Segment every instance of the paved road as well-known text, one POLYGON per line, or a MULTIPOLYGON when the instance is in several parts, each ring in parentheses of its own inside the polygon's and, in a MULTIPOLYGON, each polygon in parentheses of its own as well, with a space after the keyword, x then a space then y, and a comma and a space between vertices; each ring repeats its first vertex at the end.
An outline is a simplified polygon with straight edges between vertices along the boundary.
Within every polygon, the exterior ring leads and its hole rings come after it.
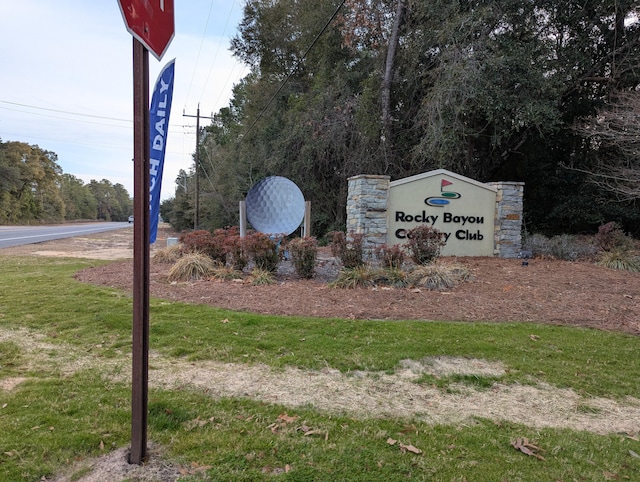
POLYGON ((126 222, 100 222, 98 223, 76 224, 41 226, 0 226, 0 248, 31 244, 58 239, 91 234, 125 228, 133 225, 126 222))

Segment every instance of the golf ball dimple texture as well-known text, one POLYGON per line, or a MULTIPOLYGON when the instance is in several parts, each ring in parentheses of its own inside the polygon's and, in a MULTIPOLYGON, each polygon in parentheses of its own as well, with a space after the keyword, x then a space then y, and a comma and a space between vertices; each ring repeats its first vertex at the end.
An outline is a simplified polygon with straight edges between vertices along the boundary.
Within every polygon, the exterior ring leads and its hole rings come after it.
POLYGON ((265 234, 280 234, 289 235, 299 227, 304 217, 305 205, 303 194, 295 183, 288 179, 280 176, 270 176, 253 185, 246 196, 246 212, 248 221, 254 229, 265 234))

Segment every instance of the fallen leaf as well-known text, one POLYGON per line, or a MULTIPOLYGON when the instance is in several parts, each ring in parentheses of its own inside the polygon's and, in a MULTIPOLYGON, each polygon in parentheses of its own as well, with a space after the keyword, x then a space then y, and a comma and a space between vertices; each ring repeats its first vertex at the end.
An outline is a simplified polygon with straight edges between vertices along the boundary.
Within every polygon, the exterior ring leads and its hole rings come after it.
POLYGON ((390 438, 388 438, 387 441, 388 444, 392 446, 396 444, 397 442, 397 440, 390 438))
POLYGON ((542 449, 529 441, 528 439, 523 437, 524 438, 518 438, 515 442, 511 442, 511 445, 516 449, 527 455, 532 456, 540 460, 546 460, 542 456, 535 452, 542 451, 542 449))
POLYGON ((101 439, 99 446, 100 450, 104 450, 105 446, 103 441, 101 439))
POLYGON ((229 320, 225 318, 226 319, 221 320, 221 323, 225 324, 230 322, 229 321, 229 320))
POLYGON ((401 443, 399 446, 400 450, 403 452, 407 451, 416 454, 422 454, 422 450, 419 449, 412 445, 405 445, 401 443))
POLYGON ((635 298, 631 295, 626 294, 622 296, 624 296, 624 297, 629 299, 633 299, 635 298))
POLYGON ((629 450, 629 452, 631 456, 636 458, 640 458, 640 454, 639 456, 635 451, 631 450, 629 450))
POLYGON ((296 421, 299 417, 295 416, 288 416, 288 414, 284 413, 283 413, 278 416, 278 420, 280 420, 286 423, 291 423, 296 421))
POLYGON ((528 336, 530 337, 530 339, 534 341, 540 340, 540 336, 532 334, 528 336))

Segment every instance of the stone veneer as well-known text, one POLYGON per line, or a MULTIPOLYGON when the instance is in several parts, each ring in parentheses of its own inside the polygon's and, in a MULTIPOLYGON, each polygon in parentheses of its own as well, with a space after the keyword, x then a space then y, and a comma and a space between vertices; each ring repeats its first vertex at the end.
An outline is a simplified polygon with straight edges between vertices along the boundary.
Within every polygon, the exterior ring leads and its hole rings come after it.
POLYGON ((496 209, 494 233, 494 249, 497 256, 505 258, 514 258, 518 256, 522 248, 522 240, 521 235, 522 231, 523 203, 524 183, 518 182, 491 182, 486 184, 497 189, 496 198, 496 209))
MULTIPOLYGON (((388 197, 390 185, 390 177, 381 175, 358 175, 348 179, 347 220, 347 233, 356 233, 363 234, 364 241, 363 245, 366 257, 370 257, 376 247, 386 244, 387 240, 387 217, 388 197)), ((494 254, 499 257, 508 258, 514 258, 519 255, 521 248, 521 232, 522 224, 524 183, 516 182, 493 182, 486 184, 497 190, 496 197, 496 211, 494 233, 494 254)))

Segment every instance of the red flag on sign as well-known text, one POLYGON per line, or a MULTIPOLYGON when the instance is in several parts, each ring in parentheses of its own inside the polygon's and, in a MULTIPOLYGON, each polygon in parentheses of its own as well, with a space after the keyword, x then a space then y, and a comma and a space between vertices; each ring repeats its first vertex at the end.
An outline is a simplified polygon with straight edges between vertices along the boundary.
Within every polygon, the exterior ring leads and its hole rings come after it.
POLYGON ((447 179, 442 179, 441 184, 441 188, 449 185, 453 184, 452 182, 445 180, 447 179))

